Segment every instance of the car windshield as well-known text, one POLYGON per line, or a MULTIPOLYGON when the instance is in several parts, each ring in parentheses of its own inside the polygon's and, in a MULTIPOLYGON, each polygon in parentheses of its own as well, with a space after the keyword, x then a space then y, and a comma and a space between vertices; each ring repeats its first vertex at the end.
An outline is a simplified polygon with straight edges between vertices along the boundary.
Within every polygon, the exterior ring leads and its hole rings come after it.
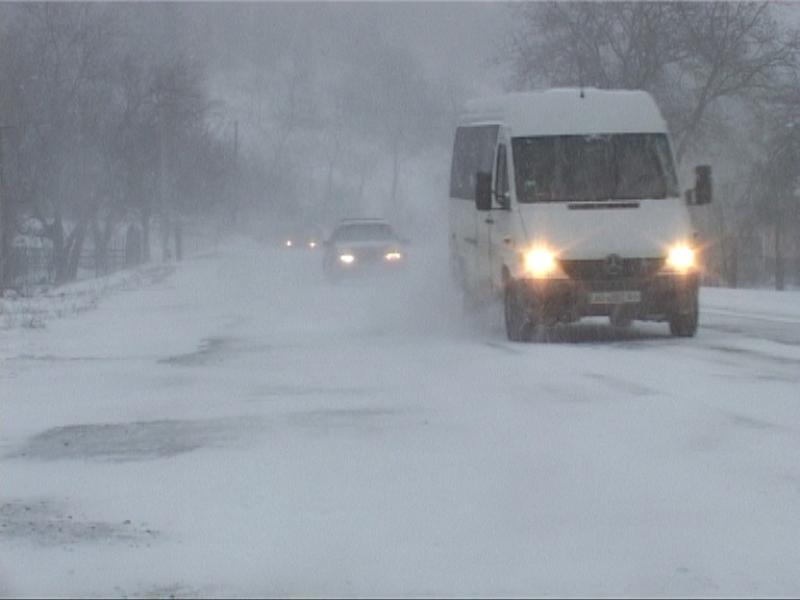
POLYGON ((353 242, 382 241, 393 240, 395 236, 392 229, 388 224, 382 223, 353 223, 338 227, 333 236, 333 241, 340 242, 353 242))
POLYGON ((517 197, 523 203, 570 201, 599 201, 615 199, 636 199, 673 197, 678 195, 677 183, 668 141, 665 134, 606 134, 608 135, 526 137, 513 139, 512 143, 517 197))

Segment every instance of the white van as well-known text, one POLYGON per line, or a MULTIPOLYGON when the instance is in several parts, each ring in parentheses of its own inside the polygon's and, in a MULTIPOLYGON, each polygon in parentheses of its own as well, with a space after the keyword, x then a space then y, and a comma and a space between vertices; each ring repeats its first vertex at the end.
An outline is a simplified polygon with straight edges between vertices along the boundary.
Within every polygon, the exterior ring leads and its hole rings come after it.
POLYGON ((537 325, 576 321, 584 316, 608 315, 613 325, 626 326, 634 319, 667 321, 674 336, 694 336, 698 321, 698 255, 687 205, 710 203, 712 191, 710 166, 696 167, 696 187, 681 196, 666 124, 651 96, 644 91, 624 91, 583 88, 520 93, 469 102, 456 130, 452 162, 449 211, 451 264, 455 276, 470 298, 503 297, 508 338, 516 341, 529 340, 537 325))

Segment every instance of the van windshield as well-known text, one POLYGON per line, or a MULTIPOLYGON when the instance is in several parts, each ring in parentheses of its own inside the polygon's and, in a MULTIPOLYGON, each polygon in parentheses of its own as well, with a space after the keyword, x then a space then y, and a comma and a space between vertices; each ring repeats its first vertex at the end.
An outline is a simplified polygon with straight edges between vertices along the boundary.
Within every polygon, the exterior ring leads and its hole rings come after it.
POLYGON ((600 201, 616 199, 642 199, 674 197, 678 195, 678 186, 668 141, 665 133, 655 134, 609 134, 580 136, 576 135, 514 138, 512 142, 516 189, 519 203, 571 201, 600 201))

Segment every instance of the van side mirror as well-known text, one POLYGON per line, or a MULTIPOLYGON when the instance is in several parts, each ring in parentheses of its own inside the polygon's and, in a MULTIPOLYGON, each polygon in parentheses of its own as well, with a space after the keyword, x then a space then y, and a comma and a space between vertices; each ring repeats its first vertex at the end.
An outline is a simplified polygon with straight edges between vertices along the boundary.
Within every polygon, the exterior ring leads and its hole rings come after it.
POLYGON ((475 195, 475 204, 478 211, 490 211, 492 206, 491 173, 485 172, 476 172, 475 195))
POLYGON ((693 204, 698 205, 705 205, 711 203, 713 194, 713 186, 711 172, 711 167, 708 165, 700 165, 695 168, 695 175, 696 179, 693 197, 693 204))

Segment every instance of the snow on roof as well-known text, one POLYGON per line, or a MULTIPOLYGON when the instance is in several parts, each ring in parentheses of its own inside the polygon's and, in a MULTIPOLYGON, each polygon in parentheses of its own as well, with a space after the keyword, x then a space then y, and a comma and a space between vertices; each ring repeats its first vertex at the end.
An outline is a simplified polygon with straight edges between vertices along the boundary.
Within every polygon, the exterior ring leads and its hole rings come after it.
POLYGON ((562 88, 539 91, 516 93, 467 101, 461 120, 462 125, 481 123, 502 123, 510 127, 513 136, 573 135, 611 133, 658 133, 667 131, 666 123, 650 94, 639 90, 602 90, 595 88, 583 88, 583 95, 579 88, 562 88))

